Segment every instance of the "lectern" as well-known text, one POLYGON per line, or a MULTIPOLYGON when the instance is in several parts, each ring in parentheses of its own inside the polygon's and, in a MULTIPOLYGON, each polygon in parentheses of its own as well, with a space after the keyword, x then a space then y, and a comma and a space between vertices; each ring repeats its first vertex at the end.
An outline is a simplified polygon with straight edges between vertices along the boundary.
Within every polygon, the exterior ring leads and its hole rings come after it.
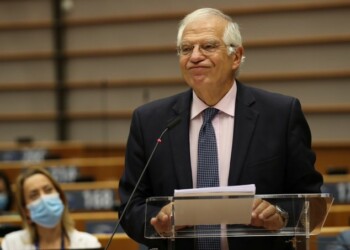
POLYGON ((272 236, 279 237, 283 236, 291 239, 296 250, 308 250, 310 236, 319 234, 333 202, 333 197, 329 194, 323 193, 321 194, 293 194, 273 195, 215 196, 161 197, 152 197, 147 199, 146 214, 145 237, 149 239, 157 239, 166 238, 168 241, 168 249, 172 249, 176 247, 176 240, 180 238, 219 237, 259 237, 272 236), (267 230, 260 227, 249 226, 252 202, 256 197, 265 200, 282 209, 288 213, 288 221, 286 226, 276 231, 267 230), (158 213, 162 207, 169 204, 172 208, 172 224, 165 234, 158 234, 150 223, 150 219, 158 213), (198 229, 197 225, 220 224, 221 226, 207 231, 198 229))

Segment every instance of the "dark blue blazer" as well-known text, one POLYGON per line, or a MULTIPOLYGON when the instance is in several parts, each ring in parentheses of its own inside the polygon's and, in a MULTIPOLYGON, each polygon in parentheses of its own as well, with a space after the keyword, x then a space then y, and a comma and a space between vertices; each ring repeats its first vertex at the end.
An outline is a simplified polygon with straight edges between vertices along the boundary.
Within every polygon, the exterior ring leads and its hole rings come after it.
MULTIPOLYGON (((315 155, 311 149, 311 135, 309 127, 302 112, 300 102, 295 98, 273 93, 243 85, 237 81, 237 94, 235 112, 234 134, 228 185, 256 184, 256 194, 307 193, 319 193, 322 182, 322 176, 314 169, 315 155)), ((146 104, 136 109, 133 114, 127 146, 125 162, 125 171, 120 181, 119 192, 122 203, 121 209, 123 209, 153 149, 160 134, 165 128, 167 123, 177 117, 181 117, 181 122, 166 133, 156 151, 128 209, 121 224, 128 235, 137 241, 146 245, 166 249, 163 240, 148 240, 144 238, 145 210, 145 201, 146 197, 163 196, 173 196, 174 189, 184 189, 193 187, 191 170, 189 138, 190 110, 192 99, 192 89, 180 94, 146 104)), ((258 237, 253 239, 247 238, 229 238, 229 244, 231 249, 258 249, 275 250, 289 249, 290 245, 283 242, 285 238, 277 237, 258 237)), ((176 240, 177 249, 194 249, 194 240, 176 240)))

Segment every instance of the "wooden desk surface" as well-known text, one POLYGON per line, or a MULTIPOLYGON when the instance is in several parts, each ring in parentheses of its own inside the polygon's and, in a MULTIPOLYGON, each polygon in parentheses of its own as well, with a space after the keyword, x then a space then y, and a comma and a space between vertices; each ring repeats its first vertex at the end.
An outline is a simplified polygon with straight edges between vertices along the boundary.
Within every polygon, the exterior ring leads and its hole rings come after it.
POLYGON ((0 162, 0 169, 3 170, 12 169, 10 170, 16 169, 20 170, 24 168, 37 167, 54 167, 67 166, 72 165, 78 167, 119 167, 124 168, 124 157, 78 157, 76 158, 70 158, 50 160, 44 160, 39 162, 31 161, 10 161, 0 162))
MULTIPOLYGON (((133 240, 123 233, 118 233, 113 236, 109 249, 113 249, 132 250, 137 250, 140 248, 138 243, 133 240)), ((110 234, 94 234, 102 245, 103 246, 105 247, 107 244, 111 236, 110 234)), ((2 240, 2 239, 0 236, 0 245, 2 240)))

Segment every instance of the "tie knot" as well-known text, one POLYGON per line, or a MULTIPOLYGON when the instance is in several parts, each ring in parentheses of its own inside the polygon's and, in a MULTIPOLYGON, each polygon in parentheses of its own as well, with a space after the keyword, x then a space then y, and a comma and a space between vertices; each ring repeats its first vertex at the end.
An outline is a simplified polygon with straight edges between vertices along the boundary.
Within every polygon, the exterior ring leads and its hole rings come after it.
POLYGON ((220 110, 213 108, 208 108, 203 111, 203 124, 205 124, 209 122, 211 122, 211 121, 218 112, 220 110))

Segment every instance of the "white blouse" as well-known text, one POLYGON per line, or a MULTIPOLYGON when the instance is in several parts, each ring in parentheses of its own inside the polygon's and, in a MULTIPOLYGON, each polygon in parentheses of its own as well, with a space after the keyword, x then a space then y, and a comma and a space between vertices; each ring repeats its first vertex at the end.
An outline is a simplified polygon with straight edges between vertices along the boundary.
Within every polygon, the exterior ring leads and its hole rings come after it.
MULTIPOLYGON (((24 230, 20 230, 18 231, 12 232, 8 234, 3 238, 1 246, 3 250, 36 250, 35 246, 30 241, 30 237, 28 231, 24 230)), ((96 237, 88 233, 75 230, 69 233, 70 243, 69 248, 97 248, 102 246, 96 237)))

